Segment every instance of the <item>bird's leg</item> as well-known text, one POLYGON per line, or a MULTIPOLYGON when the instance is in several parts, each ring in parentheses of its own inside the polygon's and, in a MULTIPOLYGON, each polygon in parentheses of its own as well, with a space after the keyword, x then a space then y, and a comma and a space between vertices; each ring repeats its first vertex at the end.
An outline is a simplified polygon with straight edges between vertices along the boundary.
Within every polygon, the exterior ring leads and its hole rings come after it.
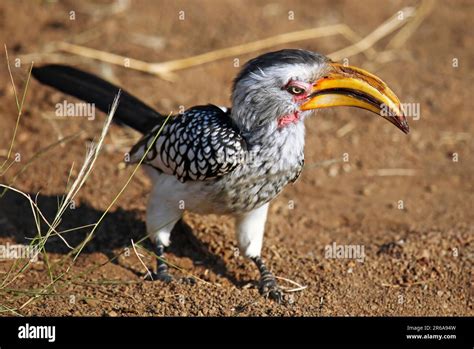
POLYGON ((278 285, 274 275, 268 270, 261 257, 255 257, 250 259, 255 263, 259 270, 261 275, 259 285, 259 289, 261 294, 274 300, 280 303, 282 299, 282 291, 278 285))
MULTIPOLYGON (((164 257, 164 251, 166 247, 163 243, 158 237, 155 244, 155 253, 157 257, 157 261, 156 272, 151 274, 152 280, 157 280, 162 281, 168 283, 176 279, 169 273, 169 268, 165 258, 164 257)), ((194 285, 197 281, 192 277, 182 277, 179 281, 189 285, 194 285)))
POLYGON ((155 247, 155 253, 157 257, 157 266, 156 273, 153 274, 153 280, 159 280, 169 282, 173 279, 168 270, 168 266, 164 258, 163 259, 165 247, 169 246, 171 233, 174 227, 181 217, 183 213, 183 211, 179 209, 178 204, 172 205, 173 201, 166 201, 162 200, 162 194, 166 188, 159 185, 158 177, 151 176, 152 180, 155 182, 149 198, 146 215, 146 220, 147 232, 155 247))
POLYGON ((281 301, 282 295, 281 289, 278 286, 275 278, 271 272, 267 269, 260 256, 263 242, 264 229, 269 205, 268 203, 262 206, 244 214, 237 216, 236 221, 236 232, 240 250, 241 250, 244 255, 252 260, 257 266, 261 275, 259 288, 262 295, 269 297, 279 302, 281 301))
POLYGON ((173 277, 169 274, 168 270, 168 266, 164 258, 163 258, 165 246, 160 242, 157 242, 155 248, 155 253, 158 258, 157 259, 157 264, 156 273, 152 273, 153 280, 158 280, 166 282, 168 282, 172 281, 173 277))

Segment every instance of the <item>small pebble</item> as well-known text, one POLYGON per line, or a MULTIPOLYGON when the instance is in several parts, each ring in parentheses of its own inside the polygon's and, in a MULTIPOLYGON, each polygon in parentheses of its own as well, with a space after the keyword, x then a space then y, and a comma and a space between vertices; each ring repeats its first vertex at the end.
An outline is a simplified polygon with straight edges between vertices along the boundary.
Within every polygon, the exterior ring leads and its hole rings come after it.
POLYGON ((339 173, 339 167, 336 165, 330 167, 328 173, 330 177, 334 177, 338 175, 339 173))
POLYGON ((90 305, 88 306, 96 307, 100 302, 98 300, 94 299, 86 298, 88 299, 85 299, 86 304, 90 305))

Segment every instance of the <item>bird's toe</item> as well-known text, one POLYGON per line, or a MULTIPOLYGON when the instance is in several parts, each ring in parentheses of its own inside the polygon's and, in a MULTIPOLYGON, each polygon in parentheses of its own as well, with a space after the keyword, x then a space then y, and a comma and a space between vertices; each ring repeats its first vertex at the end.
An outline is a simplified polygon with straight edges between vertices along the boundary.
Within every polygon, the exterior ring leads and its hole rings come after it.
POLYGON ((196 284, 196 280, 195 278, 191 276, 192 277, 184 277, 180 279, 181 282, 187 285, 194 285, 196 284))
POLYGON ((266 278, 266 279, 261 280, 259 289, 261 294, 266 298, 268 298, 279 303, 281 303, 283 298, 283 293, 281 289, 278 285, 274 277, 270 279, 266 278))
POLYGON ((171 275, 167 272, 160 272, 156 273, 152 273, 151 276, 151 280, 154 281, 161 281, 167 283, 169 283, 174 280, 173 279, 172 275, 171 275))
POLYGON ((282 303, 283 298, 283 294, 281 289, 277 286, 276 287, 270 290, 268 294, 268 298, 269 298, 274 301, 275 301, 280 304, 281 303, 282 303))

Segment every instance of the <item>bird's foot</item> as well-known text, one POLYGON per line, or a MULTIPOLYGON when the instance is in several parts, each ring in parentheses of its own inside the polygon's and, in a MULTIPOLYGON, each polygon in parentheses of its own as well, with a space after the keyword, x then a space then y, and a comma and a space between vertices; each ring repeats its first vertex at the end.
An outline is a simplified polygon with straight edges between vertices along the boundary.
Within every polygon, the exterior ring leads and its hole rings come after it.
POLYGON ((170 283, 173 279, 172 275, 170 275, 168 271, 169 269, 167 264, 164 258, 163 259, 164 251, 164 246, 160 243, 159 242, 156 246, 156 250, 155 250, 157 257, 158 257, 157 262, 156 272, 152 272, 150 276, 151 280, 154 281, 162 281, 166 283, 170 283))
POLYGON ((271 273, 270 275, 262 276, 259 283, 259 290, 262 295, 266 298, 269 298, 279 303, 281 303, 283 299, 283 293, 281 289, 278 285, 275 278, 271 273))
POLYGON ((195 278, 191 276, 192 277, 184 277, 180 278, 180 282, 182 282, 182 283, 187 285, 191 285, 191 286, 196 284, 196 280, 195 278))
POLYGON ((169 268, 167 263, 163 256, 164 254, 164 247, 161 243, 157 243, 155 252, 158 258, 157 263, 156 272, 152 272, 148 278, 153 281, 161 281, 167 283, 169 283, 175 280, 188 285, 192 285, 196 284, 196 279, 193 277, 182 277, 177 279, 172 276, 169 272, 169 268))
POLYGON ((166 283, 170 283, 174 279, 172 275, 170 275, 167 271, 165 272, 160 272, 154 273, 156 272, 151 273, 151 281, 161 281, 166 283))
POLYGON ((259 283, 259 291, 264 297, 269 298, 281 304, 283 297, 283 293, 281 289, 278 285, 275 277, 267 268, 260 257, 251 258, 257 266, 261 274, 261 277, 259 283))

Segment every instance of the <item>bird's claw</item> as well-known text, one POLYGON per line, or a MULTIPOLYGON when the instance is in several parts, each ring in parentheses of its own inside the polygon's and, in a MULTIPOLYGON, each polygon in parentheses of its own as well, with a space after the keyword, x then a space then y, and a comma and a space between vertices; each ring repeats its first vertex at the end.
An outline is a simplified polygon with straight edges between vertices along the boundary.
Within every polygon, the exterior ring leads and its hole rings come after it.
POLYGON ((169 282, 173 281, 173 277, 167 272, 160 272, 156 273, 154 272, 152 273, 151 274, 151 280, 154 281, 162 281, 166 283, 171 283, 169 282))
POLYGON ((196 284, 196 279, 193 277, 184 277, 179 280, 184 284, 189 285, 191 285, 191 286, 196 284))
POLYGON ((267 278, 263 279, 260 281, 259 290, 262 295, 266 298, 270 298, 271 300, 275 301, 280 304, 282 302, 283 298, 283 293, 281 289, 278 285, 274 277, 272 278, 267 278))

